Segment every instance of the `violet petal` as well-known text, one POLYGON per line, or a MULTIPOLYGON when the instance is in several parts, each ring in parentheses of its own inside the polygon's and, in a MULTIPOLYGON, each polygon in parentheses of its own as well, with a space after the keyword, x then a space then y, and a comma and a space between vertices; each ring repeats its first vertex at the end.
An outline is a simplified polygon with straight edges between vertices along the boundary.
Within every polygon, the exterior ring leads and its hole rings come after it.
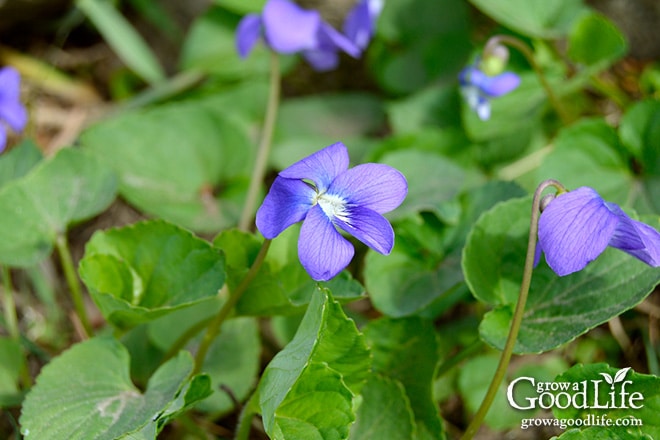
POLYGON ((394 244, 394 232, 388 220, 380 214, 370 209, 359 206, 348 209, 347 221, 343 221, 338 218, 334 219, 335 224, 368 246, 382 254, 388 255, 391 251, 394 244))
POLYGON ((650 226, 641 222, 635 220, 631 220, 636 227, 644 244, 643 249, 625 250, 629 254, 634 256, 652 267, 660 267, 660 234, 657 230, 650 226))
POLYGON ((317 38, 318 49, 327 50, 340 49, 356 59, 360 56, 361 52, 360 48, 355 45, 352 41, 325 22, 322 21, 318 29, 317 38))
POLYGON ((373 23, 368 0, 362 0, 349 11, 344 22, 343 29, 345 35, 359 48, 363 50, 367 47, 373 34, 374 25, 373 23))
POLYGON ((312 205, 315 193, 313 189, 300 180, 288 179, 277 177, 271 187, 263 203, 259 208, 256 215, 256 224, 258 229, 264 237, 270 239, 274 238, 291 225, 304 219, 312 205))
POLYGON ((0 120, 4 121, 15 131, 19 132, 24 128, 27 122, 27 112, 20 100, 20 75, 18 71, 11 67, 0 68, 0 120))
POLYGON ((301 9, 297 4, 287 0, 269 0, 264 7, 262 17, 266 41, 276 52, 284 54, 292 54, 303 50, 316 48, 317 43, 317 33, 322 20, 318 11, 301 9))
POLYGON ((399 171, 387 165, 371 163, 359 165, 344 172, 335 179, 328 190, 328 194, 335 194, 346 200, 350 204, 370 209, 380 214, 388 212, 399 206, 406 197, 408 188, 406 179, 399 171))
POLYGON ((236 33, 236 47, 240 57, 245 58, 251 51, 261 36, 262 28, 262 22, 261 17, 257 14, 248 14, 239 22, 236 33))
POLYGON ((302 225, 298 245, 299 259, 302 265, 314 280, 321 281, 326 281, 334 277, 349 264, 354 254, 354 249, 351 243, 341 236, 319 205, 315 205, 309 211, 302 225))
POLYGON ((0 153, 4 151, 6 147, 7 136, 5 127, 0 122, 0 153))
POLYGON ((482 74, 484 76, 480 78, 480 83, 475 83, 485 94, 491 97, 497 97, 509 93, 520 85, 520 77, 512 72, 505 72, 501 74, 493 77, 482 74))
POLYGON ((336 177, 348 169, 349 162, 349 158, 347 149, 343 143, 339 142, 327 147, 293 164, 279 173, 280 176, 290 179, 308 179, 314 182, 317 188, 319 193, 325 192, 336 177))
POLYGON ((326 72, 335 69, 339 63, 339 57, 336 50, 307 50, 302 52, 303 56, 316 72, 326 72))
POLYGON ((602 199, 592 188, 583 187, 557 196, 545 209, 539 218, 539 242, 545 254, 546 262, 558 275, 563 276, 581 270, 604 251, 615 231, 619 222, 618 216, 609 210, 602 199))
POLYGON ((620 207, 612 203, 607 203, 608 208, 619 216, 619 223, 609 243, 609 245, 625 252, 654 267, 660 266, 660 233, 653 228, 643 223, 630 218, 620 207))

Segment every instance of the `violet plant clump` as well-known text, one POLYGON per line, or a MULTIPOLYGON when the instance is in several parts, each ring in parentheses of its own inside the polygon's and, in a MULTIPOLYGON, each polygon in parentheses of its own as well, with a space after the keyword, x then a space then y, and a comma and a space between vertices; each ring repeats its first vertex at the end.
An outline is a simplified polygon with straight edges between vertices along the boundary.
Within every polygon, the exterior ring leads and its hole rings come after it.
MULTIPOLYGON (((176 3, 191 21, 168 20, 170 9, 133 8, 129 18, 159 19, 136 33, 123 13, 127 2, 80 0, 73 5, 85 18, 83 36, 100 31, 89 51, 78 41, 47 43, 43 33, 8 34, 0 49, 1 62, 18 67, 0 69, 0 137, 8 152, 0 160, 0 439, 179 438, 284 438, 383 439, 515 437, 523 428, 530 437, 605 438, 625 434, 660 439, 652 391, 660 389, 657 318, 660 277, 660 129, 660 65, 627 61, 627 42, 614 23, 582 2, 542 2, 547 8, 505 0, 414 0, 354 0, 327 2, 304 0, 219 0, 189 11, 193 2, 176 3), (645 407, 601 407, 604 402, 567 385, 559 395, 548 385, 598 383, 602 392, 642 393, 645 407), (529 421, 587 420, 595 408, 602 419, 640 420, 638 426, 573 426, 563 434, 529 421), (19 98, 20 70, 30 75, 31 125, 19 98), (501 34, 489 36, 477 57, 472 43, 495 29, 501 34), (33 137, 13 147, 14 131, 33 137), (519 411, 522 399, 544 412, 519 411), (515 384, 537 383, 519 396, 515 384), (518 52, 509 64, 509 48, 518 52)), ((12 14, 2 14, 2 31, 12 14)))
POLYGON ((20 75, 18 71, 11 67, 5 67, 0 70, 0 153, 6 148, 7 136, 7 126, 16 132, 21 132, 27 123, 28 118, 26 109, 20 100, 20 75))
MULTIPOLYGON (((290 54, 301 53, 314 69, 321 71, 333 70, 339 63, 338 51, 342 51, 356 58, 360 56, 361 50, 348 38, 323 20, 319 12, 315 10, 307 10, 288 0, 269 0, 265 5, 261 14, 248 14, 239 23, 236 34, 236 45, 239 55, 243 58, 247 57, 256 44, 261 39, 275 52, 281 54, 290 54)), ((360 29, 364 24, 363 20, 358 19, 356 25, 360 29)))
POLYGON ((593 188, 583 187, 560 194, 549 203, 542 213, 539 220, 538 241, 536 263, 543 251, 548 264, 560 277, 579 271, 596 258, 609 246, 619 249, 654 267, 660 266, 660 233, 649 225, 630 218, 618 205, 604 200, 593 188))
POLYGON ((339 233, 338 228, 350 234, 381 254, 389 254, 394 244, 394 233, 389 221, 382 215, 400 206, 407 193, 407 181, 401 173, 388 165, 368 163, 348 169, 349 157, 345 145, 339 142, 325 148, 290 166, 279 173, 263 203, 257 212, 256 221, 258 230, 268 239, 273 239, 292 224, 303 221, 298 244, 299 261, 314 280, 323 281, 331 279, 349 264, 354 254, 354 246, 339 233))

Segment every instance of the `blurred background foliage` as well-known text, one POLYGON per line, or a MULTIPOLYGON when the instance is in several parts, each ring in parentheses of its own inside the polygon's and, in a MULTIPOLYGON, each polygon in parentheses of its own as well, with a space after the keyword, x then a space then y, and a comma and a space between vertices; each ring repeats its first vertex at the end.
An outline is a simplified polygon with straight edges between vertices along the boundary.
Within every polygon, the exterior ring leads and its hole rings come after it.
MULTIPOLYGON (((354 164, 376 160, 396 167, 408 177, 410 195, 392 215, 398 243, 390 257, 361 249, 355 261, 330 287, 359 325, 370 323, 365 332, 370 343, 392 335, 390 356, 375 357, 378 375, 363 392, 400 397, 421 384, 415 377, 394 374, 387 362, 406 362, 410 355, 404 339, 425 332, 422 385, 430 385, 450 437, 457 435, 478 405, 488 383, 474 380, 495 369, 497 353, 478 340, 500 348, 506 313, 520 269, 521 244, 527 206, 514 201, 498 207, 511 221, 492 220, 482 243, 468 236, 482 214, 502 202, 527 195, 542 179, 556 178, 570 188, 586 185, 596 188, 604 197, 646 217, 657 228, 660 205, 660 3, 652 0, 471 0, 387 0, 366 56, 358 60, 342 55, 340 69, 318 74, 295 56, 281 57, 283 95, 264 194, 276 171, 338 140, 347 144, 354 164), (482 122, 462 100, 457 79, 459 71, 478 56, 490 35, 512 35, 527 44, 566 113, 558 115, 526 57, 512 48, 508 68, 522 77, 520 88, 492 102, 492 119, 482 122), (483 256, 518 237, 497 267, 491 267, 483 256), (472 357, 458 369, 452 356, 467 351, 472 357)), ((262 45, 243 61, 235 51, 235 29, 243 14, 261 11, 264 0, 122 0, 31 1, 10 0, 0 3, 0 63, 16 66, 24 77, 24 94, 31 118, 22 144, 17 138, 0 162, 0 186, 31 176, 0 195, 5 210, 27 191, 43 196, 35 211, 60 212, 53 174, 59 165, 43 161, 69 145, 85 153, 56 155, 94 190, 92 200, 47 221, 35 214, 31 223, 5 214, 0 222, 0 262, 26 269, 15 273, 21 319, 30 356, 28 368, 34 373, 78 337, 60 309, 62 281, 58 260, 49 258, 56 235, 67 229, 75 261, 86 255, 80 274, 95 298, 103 296, 103 272, 95 269, 95 260, 116 258, 99 237, 84 249, 93 232, 147 218, 163 219, 200 235, 228 254, 227 267, 243 270, 258 248, 254 236, 225 231, 236 224, 245 197, 268 90, 269 53, 262 45), (15 237, 24 237, 18 253, 15 237)), ((216 393, 196 407, 217 422, 209 430, 221 437, 233 429, 234 398, 245 399, 262 366, 292 338, 315 288, 296 261, 294 230, 277 239, 259 283, 277 294, 254 288, 237 307, 240 318, 232 321, 208 359, 214 380, 230 384, 234 394, 216 393), (233 365, 217 354, 224 350, 241 353, 233 365), (272 316, 265 333, 254 317, 272 316)), ((556 339, 535 335, 520 352, 548 352, 518 358, 510 373, 550 380, 576 363, 605 362, 659 375, 658 292, 632 310, 610 319, 643 299, 655 284, 636 266, 635 300, 587 322, 580 321, 565 335, 556 339)), ((143 388, 182 331, 174 324, 204 322, 219 306, 207 298, 183 298, 185 307, 166 316, 153 303, 147 313, 138 306, 126 311, 120 300, 105 298, 91 323, 102 328, 104 319, 121 329, 130 358, 131 377, 143 388)), ((0 366, 0 407, 10 408, 0 420, 0 435, 15 432, 22 360, 0 366)), ((549 438, 556 431, 516 432, 521 416, 502 402, 491 411, 485 438, 549 438)), ((299 4, 319 10, 337 28, 353 1, 307 0, 299 4)), ((433 430, 440 421, 427 413, 429 401, 410 401, 419 425, 433 430)), ((17 359, 16 346, 1 339, 0 359, 17 359)), ((168 367, 184 378, 189 360, 177 358, 168 367)), ((145 236, 158 243, 165 226, 160 223, 145 236)), ((190 428, 184 421, 168 431, 173 438, 190 428)), ((578 316, 586 315, 593 304, 575 304, 578 316)), ((619 269, 623 263, 609 255, 604 263, 619 269)), ((116 269, 127 281, 136 267, 116 269)), ((540 269, 539 283, 552 276, 540 269)), ((81 183, 61 181, 60 189, 81 183)), ((228 283, 237 283, 236 275, 227 274, 228 283)), ((208 253, 212 247, 194 242, 208 253)))

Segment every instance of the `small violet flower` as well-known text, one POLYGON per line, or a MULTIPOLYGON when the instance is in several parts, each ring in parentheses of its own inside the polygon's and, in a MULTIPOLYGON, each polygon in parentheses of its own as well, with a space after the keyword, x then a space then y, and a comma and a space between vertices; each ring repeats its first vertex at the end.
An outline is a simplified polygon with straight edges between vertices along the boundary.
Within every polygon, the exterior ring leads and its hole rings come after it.
POLYGON ((360 0, 348 13, 344 22, 343 29, 345 35, 361 50, 366 49, 375 32, 375 25, 384 5, 382 0, 360 0))
POLYGON ((256 215, 256 224, 259 231, 268 239, 274 238, 294 223, 303 221, 298 242, 299 261, 314 280, 323 281, 331 279, 349 264, 354 254, 354 246, 339 233, 338 228, 352 235, 373 249, 383 254, 389 254, 394 244, 394 232, 389 222, 382 214, 391 211, 401 204, 407 193, 407 183, 405 178, 398 170, 383 164, 367 163, 348 169, 349 159, 346 147, 340 142, 329 146, 303 159, 280 172, 256 215))
POLYGON ((542 250, 549 266, 561 277, 581 270, 590 262, 595 259, 609 246, 617 248, 654 267, 660 266, 660 233, 650 226, 630 218, 617 204, 604 201, 596 191, 588 187, 582 187, 575 190, 560 194, 549 203, 540 216, 538 234, 537 263, 542 250))
POLYGON ((510 92, 519 86, 520 82, 520 77, 512 72, 505 72, 491 77, 480 69, 477 62, 473 65, 467 67, 462 70, 459 75, 459 80, 462 93, 470 108, 477 113, 478 117, 482 120, 489 120, 491 111, 490 108, 490 99, 501 96, 510 92))
POLYGON ((7 138, 6 126, 8 126, 16 132, 22 131, 27 122, 27 111, 20 101, 20 75, 13 67, 5 67, 0 70, 0 152, 5 150, 7 138))
POLYGON ((335 68, 338 63, 338 51, 343 51, 356 58, 360 56, 360 49, 346 37, 322 20, 320 13, 314 10, 306 10, 289 0, 268 0, 261 14, 247 14, 238 25, 236 45, 239 55, 244 58, 249 54, 262 35, 265 42, 273 51, 283 54, 291 54, 300 52, 313 68, 319 71, 326 71, 335 68))

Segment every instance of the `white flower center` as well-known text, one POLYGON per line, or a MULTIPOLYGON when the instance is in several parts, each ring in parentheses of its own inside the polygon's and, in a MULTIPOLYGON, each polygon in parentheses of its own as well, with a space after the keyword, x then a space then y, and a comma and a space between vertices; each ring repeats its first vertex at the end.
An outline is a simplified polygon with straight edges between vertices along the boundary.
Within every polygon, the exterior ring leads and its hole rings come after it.
POLYGON ((346 200, 345 200, 339 196, 325 193, 317 194, 314 198, 314 204, 318 203, 326 215, 331 219, 336 218, 346 223, 350 223, 347 209, 346 208, 346 200))

